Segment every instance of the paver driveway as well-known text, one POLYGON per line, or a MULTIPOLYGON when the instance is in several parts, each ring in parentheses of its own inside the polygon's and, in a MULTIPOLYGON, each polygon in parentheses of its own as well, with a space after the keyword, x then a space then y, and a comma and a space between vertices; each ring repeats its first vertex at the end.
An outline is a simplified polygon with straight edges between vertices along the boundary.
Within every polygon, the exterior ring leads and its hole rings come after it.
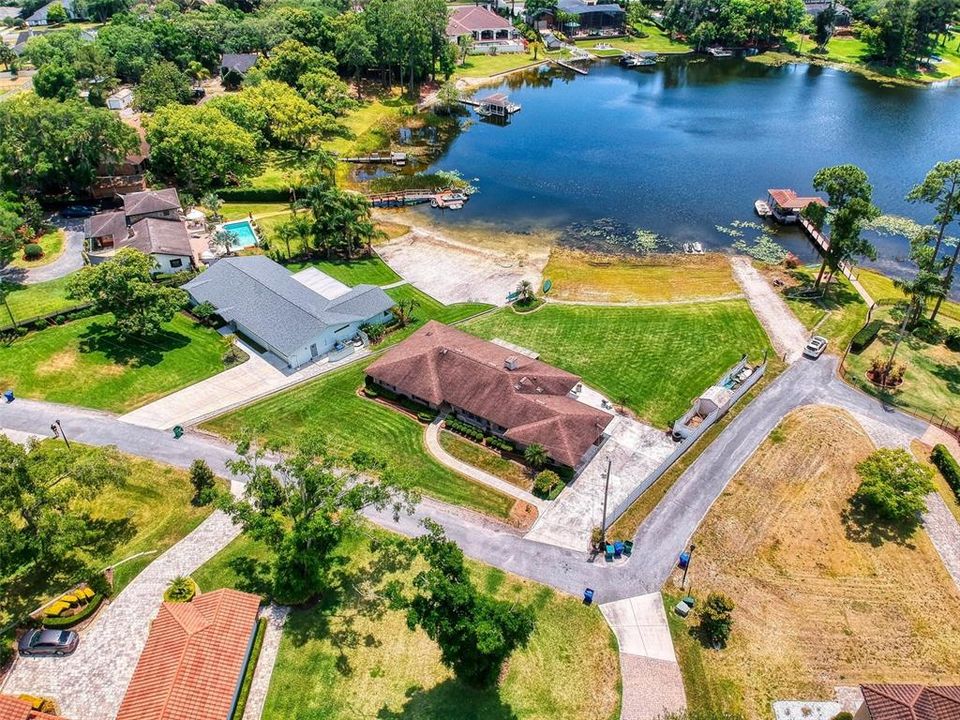
POLYGON ((1 689, 8 694, 25 693, 56 698, 63 716, 80 720, 112 720, 116 715, 146 641, 151 622, 158 612, 163 593, 171 579, 179 575, 188 575, 227 545, 240 531, 225 514, 216 511, 191 533, 149 565, 107 606, 81 635, 80 645, 73 655, 65 657, 40 657, 18 658, 1 689))

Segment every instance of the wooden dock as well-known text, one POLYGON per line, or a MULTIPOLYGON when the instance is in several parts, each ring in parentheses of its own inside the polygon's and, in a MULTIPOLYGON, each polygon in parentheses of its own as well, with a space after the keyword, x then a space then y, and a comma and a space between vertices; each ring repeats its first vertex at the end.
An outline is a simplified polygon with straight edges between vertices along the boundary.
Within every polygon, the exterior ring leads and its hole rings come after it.
POLYGON ((402 152, 391 152, 387 153, 375 153, 363 156, 343 157, 338 159, 344 162, 353 163, 388 164, 399 166, 405 166, 407 162, 408 158, 407 154, 402 152))
POLYGON ((405 190, 377 193, 372 193, 365 195, 373 207, 399 207, 416 204, 427 203, 434 199, 438 193, 438 190, 428 189, 410 189, 405 190))
POLYGON ((557 65, 582 75, 588 75, 588 71, 586 69, 580 68, 572 64, 562 60, 552 58, 549 60, 557 65))
MULTIPOLYGON (((830 239, 822 231, 815 227, 811 221, 805 217, 801 215, 799 219, 799 224, 807 235, 822 254, 826 254, 830 246, 830 239)), ((847 263, 843 263, 840 267, 841 272, 849 279, 853 280, 852 269, 847 263)))

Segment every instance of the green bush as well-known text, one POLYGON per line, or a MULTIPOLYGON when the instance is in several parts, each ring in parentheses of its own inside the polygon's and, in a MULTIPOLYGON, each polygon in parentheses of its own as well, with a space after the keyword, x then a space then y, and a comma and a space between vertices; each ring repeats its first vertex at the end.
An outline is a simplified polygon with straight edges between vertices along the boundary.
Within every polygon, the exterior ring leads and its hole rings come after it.
POLYGON ((944 340, 945 332, 942 326, 937 322, 925 318, 921 320, 913 330, 913 336, 925 342, 931 344, 939 344, 944 340))
POLYGON ((92 616, 96 611, 104 599, 104 595, 98 592, 81 611, 73 615, 66 617, 45 617, 42 622, 44 627, 51 629, 66 629, 74 626, 92 616))
POLYGON ((561 482, 560 478, 555 472, 548 470, 540 471, 535 477, 534 482, 534 492, 543 497, 549 497, 561 482))
POLYGON ((861 352, 869 346, 877 336, 883 324, 881 320, 873 320, 856 333, 851 341, 850 350, 856 353, 861 352))
MULTIPOLYGON (((289 190, 272 188, 225 188, 217 191, 217 196, 224 202, 289 202, 291 198, 291 194, 289 190)), ((298 197, 303 194, 303 188, 295 188, 298 197)))
POLYGON ((954 327, 947 332, 945 340, 945 344, 951 351, 960 351, 960 328, 954 327))
POLYGON ((960 465, 945 446, 941 444, 937 444, 933 449, 931 456, 931 461, 940 471, 953 491, 960 501, 960 465))
POLYGON ((417 413, 417 415, 419 420, 425 423, 429 423, 433 421, 436 417, 436 413, 428 411, 421 411, 417 413))
POLYGON ((43 257, 44 254, 41 245, 34 243, 29 243, 23 246, 23 255, 26 260, 37 260, 43 257))
POLYGON ((164 600, 170 602, 189 602, 195 596, 197 587, 194 581, 188 577, 180 576, 176 576, 169 584, 164 594, 164 600))
POLYGON ((368 398, 375 399, 379 397, 379 393, 375 387, 367 385, 369 386, 365 386, 363 392, 368 398))
POLYGON ((13 658, 14 654, 14 638, 10 635, 3 634, 5 635, 0 636, 0 668, 2 668, 8 664, 13 658))
POLYGON ((726 645, 733 624, 732 615, 734 608, 734 602, 727 596, 721 593, 710 592, 704 606, 699 612, 699 628, 703 641, 714 647, 722 647, 726 645))

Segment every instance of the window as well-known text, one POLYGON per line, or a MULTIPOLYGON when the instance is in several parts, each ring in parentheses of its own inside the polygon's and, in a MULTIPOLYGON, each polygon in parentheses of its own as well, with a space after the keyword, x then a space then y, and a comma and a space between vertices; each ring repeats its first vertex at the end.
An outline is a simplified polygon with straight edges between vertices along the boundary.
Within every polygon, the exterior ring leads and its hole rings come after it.
POLYGON ((172 268, 178 268, 182 266, 183 262, 183 260, 179 258, 175 259, 173 259, 169 261, 169 266, 172 268))

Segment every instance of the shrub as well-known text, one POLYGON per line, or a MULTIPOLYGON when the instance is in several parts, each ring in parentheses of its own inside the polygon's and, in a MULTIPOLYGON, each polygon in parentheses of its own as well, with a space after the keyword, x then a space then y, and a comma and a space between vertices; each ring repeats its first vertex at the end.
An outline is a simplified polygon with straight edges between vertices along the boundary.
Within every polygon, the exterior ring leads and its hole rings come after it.
POLYGON ((955 494, 960 500, 960 465, 945 446, 941 444, 937 444, 933 449, 931 456, 931 460, 940 471, 955 494))
POLYGON ((429 423, 433 421, 436 417, 436 413, 428 411, 420 411, 416 414, 419 420, 425 423, 429 423))
POLYGON ((555 472, 548 470, 540 471, 535 477, 534 482, 534 489, 535 493, 543 497, 549 497, 559 485, 561 481, 559 477, 555 472))
POLYGON ((863 481, 854 496, 855 500, 874 512, 882 519, 911 530, 918 524, 920 515, 926 508, 925 496, 934 490, 932 479, 932 469, 919 463, 904 449, 880 449, 871 454, 866 460, 857 465, 857 471, 863 481))
POLYGON ((704 640, 714 647, 722 647, 726 645, 732 626, 732 612, 735 606, 733 601, 723 593, 710 592, 703 607, 699 612, 699 630, 704 640))
POLYGON ((783 262, 784 267, 788 269, 794 269, 800 267, 800 261, 798 257, 792 253, 788 252, 783 262))
POLYGON ((210 504, 216 498, 215 476, 213 472, 204 460, 200 459, 196 459, 192 464, 190 470, 190 479, 194 489, 194 496, 191 502, 197 506, 204 506, 210 504))
POLYGON ((193 315, 201 324, 209 326, 214 323, 214 318, 216 315, 216 309, 214 305, 208 301, 204 301, 194 306, 191 311, 193 315))
POLYGON ((371 343, 375 344, 381 341, 386 334, 387 328, 385 324, 379 323, 375 323, 373 324, 363 324, 360 328, 369 338, 371 343))
POLYGON ((954 327, 947 332, 945 340, 945 344, 951 351, 960 351, 960 328, 954 327))
POLYGON ((98 592, 79 612, 73 615, 65 617, 44 617, 42 621, 43 626, 50 629, 66 629, 74 626, 91 617, 97 610, 106 596, 98 592))
POLYGON ((940 344, 944 339, 945 333, 943 328, 938 322, 929 320, 928 317, 920 320, 912 331, 914 336, 924 342, 931 344, 940 344))
POLYGON ((841 711, 831 719, 834 720, 854 720, 853 714, 848 711, 841 711))
POLYGON ((14 639, 5 635, 0 638, 0 668, 4 667, 13 659, 14 653, 14 639))
POLYGON ((194 581, 189 578, 182 576, 176 576, 170 583, 164 594, 164 600, 171 602, 190 602, 196 593, 196 585, 194 581))
POLYGON ((873 320, 866 325, 857 332, 852 339, 850 347, 851 351, 857 353, 861 352, 869 346, 877 336, 883 324, 881 320, 873 320))
POLYGON ((23 255, 26 260, 37 260, 43 257, 44 253, 41 245, 34 243, 29 243, 23 246, 23 255))

